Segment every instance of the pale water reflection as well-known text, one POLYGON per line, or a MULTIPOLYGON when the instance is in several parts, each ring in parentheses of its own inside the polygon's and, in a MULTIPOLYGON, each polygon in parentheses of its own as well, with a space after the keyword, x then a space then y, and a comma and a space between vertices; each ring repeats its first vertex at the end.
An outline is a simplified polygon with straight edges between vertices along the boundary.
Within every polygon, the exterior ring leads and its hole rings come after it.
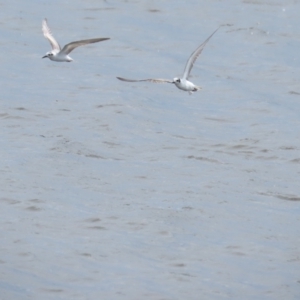
POLYGON ((14 1, 0 1, 1 65, 1 167, 0 224, 2 228, 0 254, 0 299, 219 299, 298 299, 300 290, 299 265, 300 146, 299 23, 300 4, 296 1, 166 1, 39 1, 14 1), (232 24, 221 29, 208 44, 194 66, 191 79, 204 88, 191 96, 169 85, 122 83, 115 77, 125 75, 130 78, 165 77, 181 75, 188 55, 221 24, 232 24), (57 63, 40 59, 50 47, 42 35, 41 24, 45 16, 52 23, 55 36, 63 44, 73 40, 102 36, 112 38, 100 47, 96 44, 75 50, 72 63, 57 63))

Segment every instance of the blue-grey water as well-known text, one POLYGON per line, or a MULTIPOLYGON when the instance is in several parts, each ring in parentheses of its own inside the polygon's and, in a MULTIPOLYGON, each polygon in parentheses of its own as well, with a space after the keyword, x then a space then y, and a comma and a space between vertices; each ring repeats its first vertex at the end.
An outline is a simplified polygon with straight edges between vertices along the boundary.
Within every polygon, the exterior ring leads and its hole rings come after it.
POLYGON ((0 259, 0 300, 39 299, 171 300, 188 299, 300 299, 300 140, 300 2, 292 0, 215 0, 211 1, 143 0, 0 1, 0 89, 0 123, 1 127, 0 150, 0 224, 1 228, 0 259), (192 51, 219 26, 225 24, 208 43, 192 70, 191 80, 204 89, 191 95, 169 84, 129 83, 118 81, 115 76, 134 78, 171 78, 181 75, 186 61, 192 51), (110 37, 109 41, 78 48, 71 53, 73 63, 57 63, 41 58, 51 47, 42 34, 41 25, 43 17, 48 17, 49 27, 61 45, 81 38, 110 37))

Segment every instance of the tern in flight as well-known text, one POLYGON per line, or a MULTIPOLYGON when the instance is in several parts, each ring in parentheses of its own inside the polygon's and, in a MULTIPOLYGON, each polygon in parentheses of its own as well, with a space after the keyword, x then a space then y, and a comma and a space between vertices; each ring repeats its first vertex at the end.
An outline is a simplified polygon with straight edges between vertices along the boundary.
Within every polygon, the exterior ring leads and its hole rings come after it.
POLYGON ((59 43, 55 40, 47 23, 47 19, 44 19, 42 23, 42 29, 44 37, 49 40, 50 44, 51 44, 52 50, 46 53, 47 54, 41 58, 46 58, 47 56, 50 60, 60 62, 70 62, 74 60, 68 55, 71 51, 72 51, 77 47, 85 45, 102 41, 108 40, 110 38, 97 38, 84 40, 76 41, 70 43, 66 45, 61 49, 59 43))
POLYGON ((192 53, 187 62, 184 71, 182 78, 177 78, 176 76, 173 80, 161 79, 149 79, 135 80, 118 77, 116 78, 122 81, 131 82, 141 82, 146 81, 156 83, 171 83, 176 85, 176 87, 182 90, 187 91, 191 94, 203 88, 199 87, 201 86, 196 86, 190 81, 188 79, 189 76, 194 63, 203 50, 205 46, 208 42, 210 39, 216 32, 220 27, 219 27, 192 53))

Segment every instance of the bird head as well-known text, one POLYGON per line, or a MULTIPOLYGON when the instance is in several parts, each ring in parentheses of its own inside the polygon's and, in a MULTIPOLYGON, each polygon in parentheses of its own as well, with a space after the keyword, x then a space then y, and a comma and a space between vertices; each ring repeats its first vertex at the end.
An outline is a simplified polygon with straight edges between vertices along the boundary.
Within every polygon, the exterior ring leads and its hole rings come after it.
POLYGON ((176 84, 180 84, 181 83, 181 79, 176 77, 173 79, 173 83, 176 84))
POLYGON ((47 52, 46 55, 41 58, 47 58, 48 57, 49 58, 53 56, 53 54, 50 50, 50 52, 47 52))

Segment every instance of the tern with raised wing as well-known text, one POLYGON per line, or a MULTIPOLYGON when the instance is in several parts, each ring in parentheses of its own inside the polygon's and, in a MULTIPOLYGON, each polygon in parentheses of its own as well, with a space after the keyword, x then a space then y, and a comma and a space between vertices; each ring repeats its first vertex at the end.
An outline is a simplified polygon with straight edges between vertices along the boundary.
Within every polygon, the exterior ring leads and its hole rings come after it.
POLYGON ((203 50, 205 46, 208 42, 210 39, 216 32, 220 27, 219 27, 192 53, 187 62, 184 71, 182 78, 177 78, 176 76, 173 80, 163 79, 146 79, 138 80, 128 79, 120 77, 117 77, 118 80, 129 82, 141 82, 146 81, 154 83, 171 83, 176 85, 176 87, 182 90, 187 91, 191 94, 203 88, 199 87, 201 86, 196 86, 190 81, 188 79, 189 76, 194 63, 203 50))
POLYGON ((44 19, 42 23, 42 29, 44 37, 49 41, 52 48, 52 50, 46 53, 47 54, 41 58, 48 58, 53 61, 60 62, 70 62, 74 60, 68 55, 68 54, 76 48, 87 44, 96 43, 101 41, 105 41, 111 38, 97 38, 84 40, 76 41, 70 43, 66 45, 61 49, 59 43, 55 40, 47 23, 47 19, 44 19))

